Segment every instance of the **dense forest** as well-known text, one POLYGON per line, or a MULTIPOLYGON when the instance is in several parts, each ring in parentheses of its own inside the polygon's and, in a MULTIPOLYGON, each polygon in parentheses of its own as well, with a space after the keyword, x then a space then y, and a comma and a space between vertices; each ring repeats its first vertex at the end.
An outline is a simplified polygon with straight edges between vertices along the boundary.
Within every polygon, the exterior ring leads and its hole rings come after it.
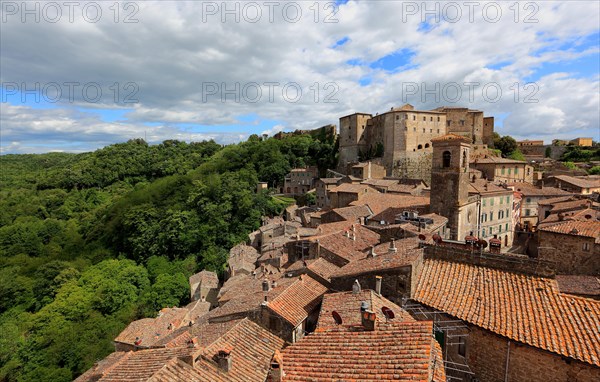
POLYGON ((255 135, 244 142, 224 147, 212 141, 193 143, 166 141, 158 145, 149 145, 141 139, 112 145, 91 153, 76 154, 54 153, 35 155, 0 155, 0 381, 70 381, 113 350, 112 339, 131 321, 144 317, 153 317, 161 307, 186 305, 189 297, 188 276, 202 269, 210 269, 222 274, 229 248, 247 239, 247 234, 260 226, 261 216, 280 214, 286 205, 267 191, 256 193, 257 181, 267 181, 270 186, 280 184, 288 171, 296 166, 317 165, 321 170, 335 166, 337 152, 333 138, 323 136, 293 135, 278 139, 262 139, 255 135))

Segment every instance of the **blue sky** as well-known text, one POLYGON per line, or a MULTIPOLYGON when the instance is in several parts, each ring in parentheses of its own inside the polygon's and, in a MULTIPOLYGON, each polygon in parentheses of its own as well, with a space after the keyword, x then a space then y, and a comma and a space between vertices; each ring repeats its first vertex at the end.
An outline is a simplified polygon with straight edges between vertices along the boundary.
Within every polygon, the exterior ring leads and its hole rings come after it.
POLYGON ((275 19, 249 23, 242 14, 240 22, 222 22, 219 14, 204 23, 198 2, 158 2, 142 2, 135 23, 126 24, 107 17, 93 24, 77 18, 74 23, 21 22, 17 17, 2 23, 0 66, 1 111, 0 116, 0 149, 2 153, 93 150, 104 145, 146 136, 152 144, 168 139, 195 140, 214 139, 221 143, 237 142, 255 134, 313 128, 337 122, 339 117, 357 111, 375 113, 409 102, 423 110, 445 105, 474 107, 496 117, 497 131, 520 138, 545 139, 591 136, 599 140, 600 2, 577 2, 577 6, 560 2, 540 2, 535 23, 514 22, 510 9, 504 9, 505 17, 495 24, 476 16, 473 23, 464 18, 453 24, 419 10, 405 19, 401 2, 392 1, 336 1, 336 7, 319 2, 318 12, 311 2, 302 3, 302 17, 293 23, 275 11, 275 19), (76 92, 74 99, 50 102, 29 92, 13 92, 12 84, 32 90, 35 84, 66 83, 101 83, 103 97, 94 103, 76 92), (453 104, 443 97, 439 103, 423 98, 423 88, 413 95, 406 92, 407 83, 428 88, 458 83, 467 95, 466 83, 478 83, 472 100, 465 96, 453 104), (251 92, 237 101, 230 97, 221 102, 221 86, 252 90, 252 84, 258 84, 262 92, 261 100, 251 101, 251 92), (538 87, 535 104, 514 100, 511 88, 517 82, 521 88, 532 81, 538 87), (503 98, 492 101, 482 95, 482 87, 494 83, 502 89, 503 98), (126 83, 136 83, 135 103, 123 104, 126 83), (111 99, 113 82, 121 85, 118 103, 111 99), (220 84, 215 94, 206 97, 207 83, 220 84), (295 101, 289 96, 298 86, 302 95, 295 101), (277 84, 272 95, 268 84, 277 84))

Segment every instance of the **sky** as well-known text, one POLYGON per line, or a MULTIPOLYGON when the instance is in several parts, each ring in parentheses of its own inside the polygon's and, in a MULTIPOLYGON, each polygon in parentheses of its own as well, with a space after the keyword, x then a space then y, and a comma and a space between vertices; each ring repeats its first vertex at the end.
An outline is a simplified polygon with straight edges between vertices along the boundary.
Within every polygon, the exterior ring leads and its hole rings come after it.
POLYGON ((424 111, 441 106, 470 107, 495 117, 497 133, 521 139, 542 139, 549 143, 553 138, 600 137, 600 1, 494 1, 453 2, 369 1, 116 1, 30 2, 0 0, 0 153, 82 152, 139 137, 156 144, 168 139, 191 141, 211 139, 223 144, 242 141, 252 134, 266 134, 338 124, 339 118, 354 112, 381 113, 407 102, 424 111))

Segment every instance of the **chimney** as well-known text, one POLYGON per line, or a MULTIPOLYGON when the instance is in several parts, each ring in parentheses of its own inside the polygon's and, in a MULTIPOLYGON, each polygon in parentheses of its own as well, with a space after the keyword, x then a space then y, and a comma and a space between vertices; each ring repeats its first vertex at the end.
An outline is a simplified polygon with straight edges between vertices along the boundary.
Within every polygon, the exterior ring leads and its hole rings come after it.
POLYGON ((352 227, 352 240, 354 240, 355 242, 356 238, 356 229, 354 224, 352 227))
POLYGON ((382 279, 382 277, 380 276, 376 276, 375 279, 376 279, 375 281, 376 283, 375 290, 377 294, 381 295, 382 279))
POLYGON ((355 279, 352 289, 352 293, 356 295, 357 293, 358 295, 361 291, 361 286, 357 279, 355 279))
POLYGON ((371 246, 371 248, 367 256, 368 258, 372 258, 377 256, 377 254, 375 252, 374 246, 371 246))
POLYGON ((362 321, 362 325, 366 331, 374 331, 376 326, 376 314, 369 310, 367 310, 361 313, 362 321))
POLYGON ((230 371, 232 367, 232 360, 230 352, 226 350, 220 350, 217 354, 217 363, 220 369, 221 369, 226 372, 230 371))
POLYGON ((366 301, 361 301, 360 309, 361 313, 361 314, 366 311, 369 310, 370 306, 368 302, 366 301))
POLYGON ((272 281, 271 286, 271 288, 275 288, 277 287, 277 283, 276 281, 272 281))
POLYGON ((345 233, 345 237, 350 238, 350 234, 348 230, 346 230, 345 233))
POLYGON ((262 291, 264 292, 268 292, 270 290, 271 286, 271 285, 267 279, 264 279, 262 283, 262 291))
POLYGON ((395 245, 395 239, 392 239, 390 243, 390 246, 388 252, 392 253, 396 253, 397 251, 397 249, 395 245))
POLYGON ((269 376, 269 382, 281 382, 285 374, 283 368, 283 359, 281 354, 279 350, 276 350, 271 361, 271 366, 269 376))

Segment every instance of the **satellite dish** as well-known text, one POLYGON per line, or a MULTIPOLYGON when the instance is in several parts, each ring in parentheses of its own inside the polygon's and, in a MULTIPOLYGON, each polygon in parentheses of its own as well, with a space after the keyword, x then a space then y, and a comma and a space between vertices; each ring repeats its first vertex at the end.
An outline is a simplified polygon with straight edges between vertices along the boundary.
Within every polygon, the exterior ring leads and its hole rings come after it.
POLYGON ((341 317, 337 311, 333 311, 332 314, 332 316, 337 325, 341 325, 342 323, 343 322, 341 317))
POLYGON ((420 234, 419 233, 418 238, 423 241, 426 240, 426 236, 422 234, 420 234))
POLYGON ((394 319, 395 318, 395 314, 394 313, 391 309, 385 306, 384 306, 381 308, 382 312, 386 318, 386 320, 394 319))

